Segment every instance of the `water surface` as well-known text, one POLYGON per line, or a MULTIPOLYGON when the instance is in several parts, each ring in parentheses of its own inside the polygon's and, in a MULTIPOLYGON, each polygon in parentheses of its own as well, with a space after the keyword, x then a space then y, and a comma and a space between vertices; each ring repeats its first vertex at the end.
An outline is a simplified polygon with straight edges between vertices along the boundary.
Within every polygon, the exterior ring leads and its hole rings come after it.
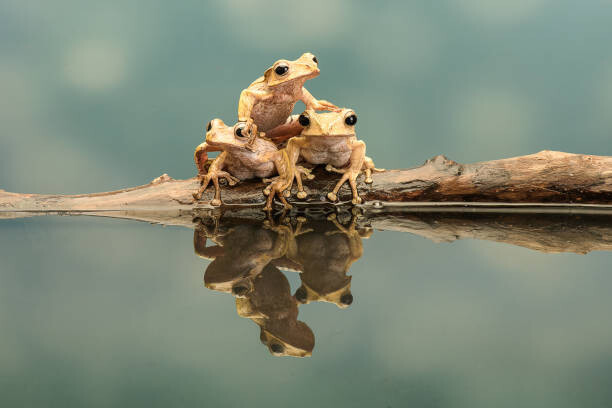
MULTIPOLYGON (((599 250, 585 255, 569 253, 549 254, 505 243, 477 240, 436 243, 415 234, 372 230, 346 212, 329 221, 325 213, 313 219, 275 218, 264 222, 246 221, 242 223, 196 219, 191 229, 92 217, 40 217, 0 221, 0 400, 3 406, 265 406, 428 406, 432 407, 547 406, 607 406, 612 404, 612 324, 609 320, 612 252, 599 250), (312 354, 301 359, 283 354, 312 354)), ((549 237, 564 224, 577 231, 569 218, 551 220, 547 225, 535 218, 533 230, 548 231, 549 237)), ((583 229, 585 239, 607 240, 605 224, 596 236, 592 225, 583 229)), ((423 222, 439 233, 450 221, 439 219, 423 222)), ((508 220, 497 218, 487 225, 509 225, 508 220)))

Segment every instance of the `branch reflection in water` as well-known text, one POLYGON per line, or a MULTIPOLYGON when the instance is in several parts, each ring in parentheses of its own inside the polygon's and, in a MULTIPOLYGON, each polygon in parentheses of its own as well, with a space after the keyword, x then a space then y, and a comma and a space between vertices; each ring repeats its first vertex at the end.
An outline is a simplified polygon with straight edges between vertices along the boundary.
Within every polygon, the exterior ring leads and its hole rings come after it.
POLYGON ((227 225, 217 218, 209 225, 210 219, 195 219, 194 250, 201 257, 212 260, 204 273, 204 283, 207 288, 233 295, 236 299, 236 308, 239 316, 250 319, 260 327, 260 339, 273 355, 303 357, 311 355, 315 342, 314 334, 308 325, 298 319, 298 306, 314 302, 330 302, 341 308, 348 308, 352 303, 350 267, 363 253, 362 238, 367 238, 373 233, 370 227, 357 227, 355 214, 332 214, 311 218, 282 216, 276 220, 270 218, 260 223, 254 222, 235 225, 227 225), (300 272, 301 286, 292 294, 288 279, 280 270, 300 272), (214 245, 206 246, 211 240, 214 245))

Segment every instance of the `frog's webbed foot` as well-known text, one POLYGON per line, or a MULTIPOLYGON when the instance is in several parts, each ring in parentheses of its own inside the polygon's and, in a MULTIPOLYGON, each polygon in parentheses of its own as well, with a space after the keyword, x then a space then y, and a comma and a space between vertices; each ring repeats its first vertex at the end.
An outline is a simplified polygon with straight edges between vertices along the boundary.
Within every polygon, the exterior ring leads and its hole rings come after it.
POLYGON ((293 208, 287 201, 286 198, 287 194, 286 193, 291 186, 292 180, 288 180, 280 176, 278 176, 270 180, 270 184, 264 189, 264 194, 268 197, 265 205, 263 209, 265 211, 271 211, 273 202, 274 196, 277 196, 283 205, 285 210, 293 208))
MULTIPOLYGON (((280 179, 280 175, 272 178, 264 178, 263 177, 262 182, 266 184, 270 184, 265 189, 264 187, 263 194, 268 197, 271 191, 271 184, 275 182, 276 182, 280 179)), ((289 198, 291 194, 291 185, 290 185, 283 191, 283 195, 287 198, 289 198)))
POLYGON ((362 201, 358 194, 356 186, 356 180, 361 171, 360 169, 356 169, 349 167, 345 169, 338 169, 330 165, 326 165, 326 170, 342 174, 342 176, 332 191, 327 194, 328 199, 333 202, 337 201, 337 194, 342 185, 347 181, 349 182, 352 192, 352 204, 360 204, 362 201))
POLYGON ((372 173, 377 172, 383 172, 386 170, 384 169, 375 168, 373 160, 369 157, 365 156, 363 165, 363 169, 365 174, 365 178, 364 182, 370 185, 373 181, 372 177, 372 173))
POLYGON ((295 179, 298 186, 298 191, 296 195, 299 199, 303 199, 307 197, 307 193, 304 190, 302 182, 302 175, 304 175, 307 180, 311 180, 315 178, 311 170, 302 166, 295 166, 295 179))
POLYGON ((194 199, 198 201, 201 199, 204 192, 212 180, 212 182, 215 188, 215 195, 210 204, 214 206, 220 206, 222 203, 220 197, 220 193, 219 178, 224 178, 230 186, 236 185, 240 180, 232 175, 225 171, 219 170, 210 170, 207 174, 199 176, 201 185, 198 191, 193 194, 194 199))

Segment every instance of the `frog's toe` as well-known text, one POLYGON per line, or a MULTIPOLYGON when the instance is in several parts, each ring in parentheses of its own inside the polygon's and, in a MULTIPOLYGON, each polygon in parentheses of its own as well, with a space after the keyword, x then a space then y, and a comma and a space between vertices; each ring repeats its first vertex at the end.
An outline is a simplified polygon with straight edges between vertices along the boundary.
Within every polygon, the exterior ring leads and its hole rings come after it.
POLYGON ((327 194, 327 198, 331 201, 337 201, 337 195, 335 193, 331 192, 327 194))
POLYGON ((326 171, 328 172, 332 172, 333 170, 333 166, 331 164, 327 164, 325 168, 326 171))
POLYGON ((210 204, 213 206, 220 206, 222 203, 220 199, 214 199, 212 200, 211 200, 210 204))
POLYGON ((288 189, 284 191, 283 194, 286 198, 289 198, 291 195, 291 191, 288 189))
POLYGON ((313 180, 315 177, 315 175, 309 173, 306 175, 306 179, 309 180, 313 180))
POLYGON ((304 191, 300 191, 297 193, 297 197, 300 199, 303 199, 307 197, 307 193, 304 191))
POLYGON ((265 188, 263 191, 263 193, 266 197, 267 196, 270 194, 270 190, 269 188, 265 188))
POLYGON ((360 204, 362 203, 362 199, 358 196, 352 199, 352 203, 355 204, 360 204))
POLYGON ((373 179, 370 177, 368 177, 363 181, 367 184, 371 184, 373 183, 373 179))

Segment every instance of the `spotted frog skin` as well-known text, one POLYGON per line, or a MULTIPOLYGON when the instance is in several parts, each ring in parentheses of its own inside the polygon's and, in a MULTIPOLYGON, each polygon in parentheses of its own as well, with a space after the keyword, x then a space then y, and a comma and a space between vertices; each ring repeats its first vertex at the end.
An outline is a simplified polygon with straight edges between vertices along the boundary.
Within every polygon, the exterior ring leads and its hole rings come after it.
POLYGON ((206 141, 196 148, 195 160, 198 164, 198 152, 207 150, 211 148, 222 151, 210 166, 207 173, 200 174, 201 188, 193 195, 196 200, 200 200, 203 193, 211 181, 215 187, 215 195, 210 205, 217 206, 221 205, 219 178, 225 178, 230 186, 236 185, 239 181, 254 178, 263 178, 278 175, 266 189, 268 197, 264 210, 271 210, 273 197, 277 195, 286 208, 292 208, 283 196, 283 191, 290 186, 293 179, 293 166, 290 162, 285 150, 279 150, 274 143, 262 137, 257 131, 257 125, 253 126, 250 133, 245 132, 245 123, 238 123, 233 126, 228 126, 220 119, 213 119, 207 126, 206 141))
MULTIPOLYGON (((307 109, 300 115, 298 120, 303 128, 300 136, 289 139, 287 146, 287 152, 292 163, 296 164, 300 158, 304 161, 311 164, 325 164, 327 171, 343 174, 332 191, 327 194, 328 199, 336 202, 338 190, 348 180, 352 191, 354 205, 362 202, 356 188, 356 180, 361 171, 365 171, 365 183, 372 183, 372 172, 379 172, 384 170, 375 168, 372 160, 365 155, 366 149, 365 142, 356 139, 355 126, 358 118, 353 110, 345 108, 337 112, 318 113, 311 109, 307 109)), ((297 198, 306 198, 301 179, 301 174, 307 174, 309 178, 313 176, 305 169, 298 165, 295 170, 295 179, 298 186, 297 198)))

